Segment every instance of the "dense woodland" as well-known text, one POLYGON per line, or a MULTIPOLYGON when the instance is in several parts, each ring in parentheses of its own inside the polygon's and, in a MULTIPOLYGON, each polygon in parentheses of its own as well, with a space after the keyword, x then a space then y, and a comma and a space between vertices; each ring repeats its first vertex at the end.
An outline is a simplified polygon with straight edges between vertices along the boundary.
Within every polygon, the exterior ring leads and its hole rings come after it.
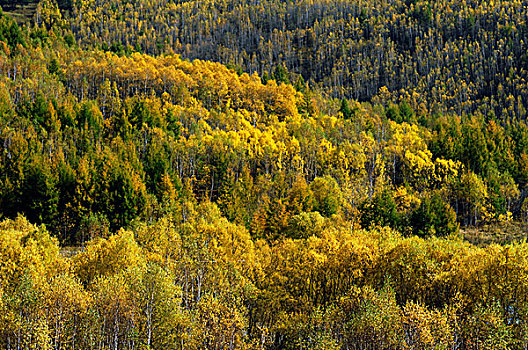
POLYGON ((8 349, 523 349, 528 346, 528 245, 525 240, 476 245, 466 241, 461 231, 512 226, 524 237, 528 220, 528 126, 525 121, 526 83, 526 7, 522 2, 472 3, 353 2, 203 1, 91 1, 57 2, 45 0, 38 3, 34 17, 19 25, 7 14, 0 15, 0 347, 8 349))
POLYGON ((517 116, 524 119, 528 93, 526 77, 528 69, 527 38, 528 9, 524 1, 474 1, 456 0, 430 1, 416 0, 374 1, 352 0, 313 0, 291 1, 263 0, 256 1, 224 0, 144 0, 138 1, 120 0, 98 1, 80 1, 68 18, 68 25, 79 42, 115 52, 142 52, 150 54, 173 52, 190 59, 207 59, 239 67, 250 73, 256 72, 261 76, 273 74, 281 80, 287 79, 280 71, 285 70, 302 76, 304 80, 333 97, 369 101, 384 85, 395 98, 411 96, 432 111, 454 110, 459 114, 481 111, 484 115, 492 112, 502 118, 517 116))

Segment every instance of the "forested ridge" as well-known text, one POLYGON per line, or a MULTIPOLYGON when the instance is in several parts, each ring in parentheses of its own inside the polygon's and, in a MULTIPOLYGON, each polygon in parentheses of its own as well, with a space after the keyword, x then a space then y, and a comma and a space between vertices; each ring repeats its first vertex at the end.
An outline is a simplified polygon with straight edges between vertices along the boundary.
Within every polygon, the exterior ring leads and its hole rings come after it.
MULTIPOLYGON (((57 1, 39 1, 33 18, 21 26, 3 12, 0 19, 0 347, 10 349, 525 349, 528 343, 528 246, 524 240, 528 218, 528 127, 525 121, 525 5, 512 1, 478 3, 444 2, 433 3, 391 2, 348 3, 337 1, 291 2, 57 1), (276 37, 261 41, 251 37, 260 30, 263 38, 276 37), (499 236, 484 237, 491 229, 499 236)), ((9 4, 15 9, 27 2, 9 4)))
POLYGON ((429 109, 435 111, 453 110, 459 113, 472 113, 482 108, 502 117, 513 116, 525 118, 524 106, 528 100, 526 81, 528 58, 526 53, 528 9, 523 1, 428 1, 408 0, 386 1, 339 0, 327 1, 286 1, 266 0, 254 1, 220 0, 196 1, 144 0, 140 1, 113 0, 102 3, 98 1, 83 1, 74 6, 68 24, 80 43, 116 51, 139 51, 154 55, 172 51, 190 59, 206 59, 237 66, 250 73, 271 74, 282 68, 301 76, 313 86, 318 86, 329 96, 368 101, 385 85, 394 98, 416 96, 429 109))

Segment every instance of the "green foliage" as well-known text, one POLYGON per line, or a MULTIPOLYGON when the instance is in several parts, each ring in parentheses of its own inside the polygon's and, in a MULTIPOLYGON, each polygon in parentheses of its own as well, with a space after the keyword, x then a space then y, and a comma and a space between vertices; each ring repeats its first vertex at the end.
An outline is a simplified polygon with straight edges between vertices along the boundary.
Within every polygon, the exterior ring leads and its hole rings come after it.
MULTIPOLYGON (((16 52, 18 45, 25 46, 26 41, 23 34, 21 30, 14 20, 4 14, 0 12, 0 40, 7 44, 10 52, 16 52)), ((5 48, 3 52, 9 55, 9 52, 5 52, 5 48)), ((4 6, 4 5, 0 3, 0 6, 4 6)))
POLYGON ((350 119, 352 116, 352 111, 351 111, 347 100, 346 99, 342 99, 341 102, 340 111, 345 119, 350 119))
POLYGON ((459 225, 456 221, 456 215, 454 211, 447 202, 446 204, 438 193, 434 193, 429 197, 423 198, 418 208, 412 212, 409 222, 412 227, 412 232, 420 236, 425 236, 434 235, 442 237, 449 236, 458 232, 459 225))
POLYGON ((339 212, 342 198, 341 199, 342 194, 336 180, 328 176, 323 178, 317 177, 310 184, 310 189, 313 194, 314 205, 313 207, 314 211, 318 211, 322 216, 329 217, 339 212))
POLYGON ((367 229, 377 225, 382 226, 387 226, 397 228, 400 223, 400 217, 397 211, 396 204, 392 195, 389 191, 385 191, 376 194, 370 201, 365 201, 359 209, 361 226, 367 229))

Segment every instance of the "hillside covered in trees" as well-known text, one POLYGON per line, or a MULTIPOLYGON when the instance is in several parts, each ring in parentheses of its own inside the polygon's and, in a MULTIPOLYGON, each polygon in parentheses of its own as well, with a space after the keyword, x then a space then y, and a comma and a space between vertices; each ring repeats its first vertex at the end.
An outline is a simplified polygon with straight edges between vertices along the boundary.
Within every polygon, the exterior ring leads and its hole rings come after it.
POLYGON ((459 114, 479 111, 486 115, 491 112, 500 117, 525 117, 524 105, 528 102, 526 79, 528 60, 526 50, 528 9, 523 1, 475 1, 453 0, 442 1, 398 0, 394 1, 330 0, 277 1, 203 0, 182 1, 166 0, 109 0, 102 4, 98 1, 83 1, 74 6, 67 23, 81 44, 121 52, 137 51, 152 54, 174 52, 188 59, 206 59, 236 66, 250 73, 256 72, 261 76, 273 74, 282 81, 288 79, 281 70, 295 72, 293 84, 299 75, 312 86, 317 86, 328 95, 339 98, 345 97, 367 102, 378 93, 380 88, 387 87, 393 98, 416 98, 431 111, 455 111, 459 114))
POLYGON ((528 343, 528 243, 507 235, 474 241, 490 244, 472 245, 460 231, 507 227, 523 238, 528 220, 528 126, 525 120, 526 38, 525 5, 512 1, 493 3, 352 2, 202 1, 40 1, 31 20, 20 26, 7 14, 0 15, 0 347, 8 349, 457 349, 524 349, 528 343))

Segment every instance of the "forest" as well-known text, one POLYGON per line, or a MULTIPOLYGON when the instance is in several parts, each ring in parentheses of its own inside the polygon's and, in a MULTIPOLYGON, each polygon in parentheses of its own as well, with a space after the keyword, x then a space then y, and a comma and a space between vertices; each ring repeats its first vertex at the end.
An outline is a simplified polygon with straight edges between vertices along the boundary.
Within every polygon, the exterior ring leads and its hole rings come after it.
POLYGON ((304 0, 295 2, 218 0, 208 1, 141 0, 23 1, 0 2, 5 11, 0 13, 0 348, 8 349, 526 349, 528 345, 528 129, 525 106, 527 101, 526 5, 516 0, 482 3, 453 0, 443 2, 304 0))

